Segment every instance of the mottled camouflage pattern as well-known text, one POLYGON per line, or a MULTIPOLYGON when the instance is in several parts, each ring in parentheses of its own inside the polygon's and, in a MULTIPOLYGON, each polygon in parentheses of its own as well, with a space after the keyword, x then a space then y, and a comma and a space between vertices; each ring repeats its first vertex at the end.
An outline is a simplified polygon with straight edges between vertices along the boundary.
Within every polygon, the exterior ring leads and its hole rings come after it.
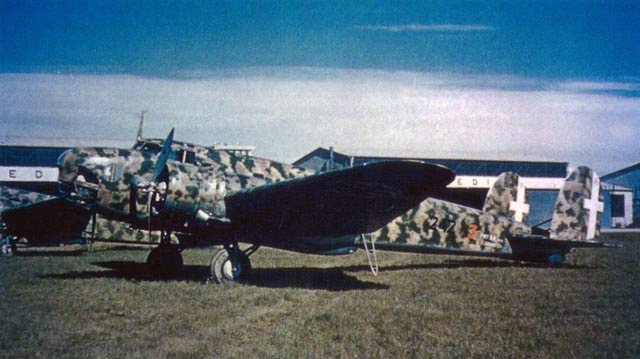
MULTIPOLYGON (((132 242, 143 244, 149 244, 151 243, 160 244, 160 231, 147 231, 133 228, 130 224, 126 223, 107 219, 102 216, 98 215, 94 237, 95 241, 132 242)), ((90 222, 85 230, 89 235, 92 225, 90 222)), ((172 243, 178 243, 177 238, 173 236, 171 237, 172 243)))
POLYGON ((54 198, 53 196, 43 194, 29 191, 0 186, 0 214, 5 210, 24 206, 40 202, 54 198))
POLYGON ((509 218, 448 202, 429 198, 413 209, 381 229, 373 233, 374 240, 378 243, 420 246, 442 249, 465 250, 485 252, 510 252, 507 239, 507 234, 527 234, 531 232, 530 228, 509 218))
MULTIPOLYGON (((513 172, 505 172, 500 175, 487 194, 482 211, 492 214, 514 218, 514 212, 511 208, 511 203, 516 201, 519 181, 519 175, 513 172)), ((521 222, 526 222, 526 215, 525 213, 521 222)), ((525 202, 529 202, 527 196, 525 191, 525 202)))
MULTIPOLYGON (((172 146, 174 157, 187 161, 167 160, 167 172, 161 178, 151 204, 156 208, 160 200, 164 201, 164 208, 173 215, 173 230, 180 230, 179 225, 188 226, 194 219, 197 210, 202 210, 210 217, 223 220, 226 214, 224 198, 238 191, 283 180, 310 175, 313 171, 289 165, 237 153, 231 150, 222 150, 173 141, 172 146)), ((79 148, 68 151, 59 162, 61 188, 66 188, 69 195, 78 198, 79 202, 93 203, 93 196, 99 213, 110 219, 126 221, 138 228, 146 228, 148 219, 150 182, 162 144, 162 140, 145 140, 138 143, 133 150, 97 148, 79 148)))
MULTIPOLYGON (((384 248, 393 250, 393 244, 397 244, 399 248, 409 245, 427 248, 453 250, 467 250, 479 252, 510 252, 507 237, 515 235, 531 234, 531 228, 512 219, 513 213, 509 205, 516 199, 518 176, 512 172, 501 175, 488 194, 483 211, 431 198, 424 201, 417 207, 403 215, 372 235, 376 243, 386 244, 384 248)), ((586 238, 591 210, 585 208, 585 204, 592 196, 592 180, 597 177, 588 167, 580 167, 570 173, 559 193, 552 221, 550 235, 551 239, 582 241, 593 238, 586 238)), ((593 219, 595 223, 595 237, 599 235, 601 213, 595 213, 593 219)), ((601 189, 596 196, 599 202, 603 202, 603 197, 601 189)), ((590 206, 603 206, 601 203, 590 206)))
MULTIPOLYGON (((97 219, 95 235, 96 239, 100 240, 121 241, 130 241, 142 243, 159 243, 160 239, 160 235, 159 231, 153 231, 150 236, 147 231, 134 230, 129 224, 116 221, 112 221, 98 215, 97 219)), ((0 186, 0 217, 2 212, 9 209, 27 206, 55 198, 54 196, 39 193, 30 191, 0 186)), ((85 230, 88 234, 92 229, 92 225, 90 222, 85 230)))
MULTIPOLYGON (((574 240, 586 240, 588 223, 591 210, 585 208, 585 200, 591 198, 592 188, 592 180, 596 175, 590 168, 582 166, 572 171, 567 178, 558 196, 551 224, 551 239, 574 240)), ((600 236, 600 227, 601 213, 597 212, 596 217, 595 237, 600 236)), ((603 202, 603 194, 601 188, 599 188, 598 201, 603 202)))
POLYGON ((531 229, 521 223, 512 220, 513 212, 509 206, 516 198, 519 176, 512 172, 505 172, 498 177, 492 188, 488 191, 483 210, 479 210, 448 202, 431 198, 424 201, 418 206, 376 232, 372 235, 378 244, 384 243, 415 246, 422 246, 438 249, 463 250, 485 252, 499 252, 504 253, 510 251, 507 239, 507 234, 517 234, 530 233, 531 229))

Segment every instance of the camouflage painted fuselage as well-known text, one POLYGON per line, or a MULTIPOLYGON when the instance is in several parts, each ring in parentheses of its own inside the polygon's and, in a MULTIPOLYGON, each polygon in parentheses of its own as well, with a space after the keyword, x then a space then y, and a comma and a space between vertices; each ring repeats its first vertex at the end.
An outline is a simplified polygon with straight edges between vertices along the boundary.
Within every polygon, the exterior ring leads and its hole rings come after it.
POLYGON ((53 196, 43 194, 19 189, 16 189, 4 186, 0 186, 0 214, 5 210, 15 208, 40 202, 53 198, 53 196))
POLYGON ((132 150, 109 148, 79 148, 66 151, 59 160, 59 180, 61 192, 67 197, 81 203, 94 205, 98 213, 109 219, 128 222, 134 227, 147 229, 151 222, 152 228, 160 228, 158 221, 149 221, 150 213, 154 215, 159 211, 163 211, 162 227, 167 230, 193 233, 202 222, 202 216, 222 222, 226 220, 225 198, 235 192, 288 179, 310 175, 312 171, 264 159, 238 154, 230 150, 220 150, 178 142, 172 142, 173 159, 167 161, 166 168, 158 184, 151 183, 162 141, 158 140, 144 140, 132 150))
POLYGON ((429 198, 413 209, 399 217, 383 228, 373 233, 373 239, 377 248, 385 250, 434 253, 489 255, 503 257, 508 257, 512 254, 507 237, 513 234, 526 234, 531 233, 531 228, 507 217, 486 212, 433 198, 429 198))

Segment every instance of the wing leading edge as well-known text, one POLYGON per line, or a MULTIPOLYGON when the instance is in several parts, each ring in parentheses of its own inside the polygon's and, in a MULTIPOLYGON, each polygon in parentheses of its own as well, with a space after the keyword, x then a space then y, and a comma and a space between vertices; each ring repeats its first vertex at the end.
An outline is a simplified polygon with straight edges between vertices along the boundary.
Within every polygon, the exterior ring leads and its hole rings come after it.
POLYGON ((277 183, 248 190, 230 196, 226 199, 227 215, 241 235, 253 235, 265 238, 284 240, 288 238, 331 237, 345 236, 374 231, 415 206, 427 197, 441 192, 456 175, 445 167, 417 162, 403 161, 390 161, 370 164, 277 183))

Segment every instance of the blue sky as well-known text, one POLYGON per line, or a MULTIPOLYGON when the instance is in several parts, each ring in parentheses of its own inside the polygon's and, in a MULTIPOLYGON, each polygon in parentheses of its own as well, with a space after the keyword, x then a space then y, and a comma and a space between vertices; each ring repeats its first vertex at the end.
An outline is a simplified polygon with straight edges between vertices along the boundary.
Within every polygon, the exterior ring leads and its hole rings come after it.
POLYGON ((154 74, 194 68, 259 66, 310 66, 348 68, 380 68, 397 70, 513 74, 540 77, 610 78, 640 75, 640 31, 640 4, 634 1, 372 1, 303 1, 220 2, 204 1, 15 1, 2 1, 2 67, 4 71, 54 70, 58 68, 82 68, 86 70, 154 74))
POLYGON ((164 1, 0 1, 0 121, 5 136, 22 138, 37 130, 39 136, 127 140, 135 131, 136 113, 147 109, 149 132, 159 136, 175 125, 178 138, 203 143, 222 142, 256 144, 261 155, 291 162, 321 144, 360 154, 513 159, 548 159, 591 165, 603 173, 639 161, 640 83, 640 3, 633 1, 320 1, 316 2, 164 1))

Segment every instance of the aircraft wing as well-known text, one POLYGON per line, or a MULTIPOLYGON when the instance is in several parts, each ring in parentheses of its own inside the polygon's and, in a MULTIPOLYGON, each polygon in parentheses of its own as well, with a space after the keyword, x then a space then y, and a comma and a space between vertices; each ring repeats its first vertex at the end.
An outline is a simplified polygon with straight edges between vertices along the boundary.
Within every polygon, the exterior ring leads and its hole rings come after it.
POLYGON ((25 205, 9 209, 2 211, 1 217, 6 226, 5 232, 15 236, 27 238, 31 244, 35 243, 48 244, 60 243, 67 240, 79 237, 85 229, 90 218, 90 213, 87 209, 76 205, 62 198, 52 198, 39 202, 25 205))
POLYGON ((333 237, 372 232, 416 206, 427 197, 441 192, 456 175, 445 167, 418 162, 402 161, 390 161, 369 164, 276 183, 240 192, 227 197, 226 202, 228 219, 242 232, 262 233, 267 236, 290 237, 333 237))

